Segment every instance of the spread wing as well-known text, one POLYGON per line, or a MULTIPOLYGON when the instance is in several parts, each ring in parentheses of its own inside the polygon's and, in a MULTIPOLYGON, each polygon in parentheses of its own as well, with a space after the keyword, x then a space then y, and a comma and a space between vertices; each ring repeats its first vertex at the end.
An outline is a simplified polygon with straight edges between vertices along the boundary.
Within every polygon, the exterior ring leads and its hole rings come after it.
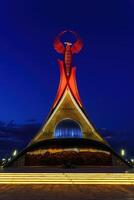
POLYGON ((54 49, 59 53, 64 54, 64 50, 65 50, 64 46, 60 41, 58 37, 54 40, 54 49))
POLYGON ((81 39, 79 37, 77 40, 73 45, 71 49, 72 51, 72 53, 79 53, 79 52, 82 48, 83 47, 83 43, 81 39))

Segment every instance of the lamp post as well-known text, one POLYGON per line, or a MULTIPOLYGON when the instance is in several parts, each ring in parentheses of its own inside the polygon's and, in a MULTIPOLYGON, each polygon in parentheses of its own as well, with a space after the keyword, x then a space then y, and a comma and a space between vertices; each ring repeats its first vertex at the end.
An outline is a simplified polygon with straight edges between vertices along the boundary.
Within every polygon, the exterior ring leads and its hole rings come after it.
POLYGON ((14 157, 18 154, 18 151, 15 149, 12 154, 13 158, 14 157))
POLYGON ((120 155, 123 157, 125 157, 126 153, 125 149, 121 149, 120 151, 120 155))

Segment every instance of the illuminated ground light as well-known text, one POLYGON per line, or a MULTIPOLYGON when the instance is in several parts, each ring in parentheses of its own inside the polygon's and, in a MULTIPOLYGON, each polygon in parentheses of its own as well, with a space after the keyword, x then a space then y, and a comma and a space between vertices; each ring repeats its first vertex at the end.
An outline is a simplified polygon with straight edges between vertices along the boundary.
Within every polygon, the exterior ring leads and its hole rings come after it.
POLYGON ((0 184, 97 184, 107 184, 130 185, 134 185, 134 173, 0 173, 0 184))

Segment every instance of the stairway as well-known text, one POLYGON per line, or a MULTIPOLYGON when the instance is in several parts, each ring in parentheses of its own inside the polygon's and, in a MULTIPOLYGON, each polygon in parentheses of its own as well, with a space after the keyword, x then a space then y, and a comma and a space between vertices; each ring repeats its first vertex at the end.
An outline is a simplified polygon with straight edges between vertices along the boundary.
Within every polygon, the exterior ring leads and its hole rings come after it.
POLYGON ((134 173, 0 173, 0 184, 107 184, 130 185, 134 185, 134 173))

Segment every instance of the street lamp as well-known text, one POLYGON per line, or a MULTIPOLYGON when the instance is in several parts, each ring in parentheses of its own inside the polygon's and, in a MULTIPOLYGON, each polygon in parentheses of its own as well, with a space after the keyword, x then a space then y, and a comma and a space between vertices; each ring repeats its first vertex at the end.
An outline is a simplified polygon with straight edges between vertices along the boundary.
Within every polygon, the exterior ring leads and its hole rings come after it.
POLYGON ((123 158, 126 154, 126 153, 125 149, 121 149, 120 152, 120 153, 123 158))
POLYGON ((18 154, 18 151, 15 149, 12 154, 13 158, 14 157, 18 154))

